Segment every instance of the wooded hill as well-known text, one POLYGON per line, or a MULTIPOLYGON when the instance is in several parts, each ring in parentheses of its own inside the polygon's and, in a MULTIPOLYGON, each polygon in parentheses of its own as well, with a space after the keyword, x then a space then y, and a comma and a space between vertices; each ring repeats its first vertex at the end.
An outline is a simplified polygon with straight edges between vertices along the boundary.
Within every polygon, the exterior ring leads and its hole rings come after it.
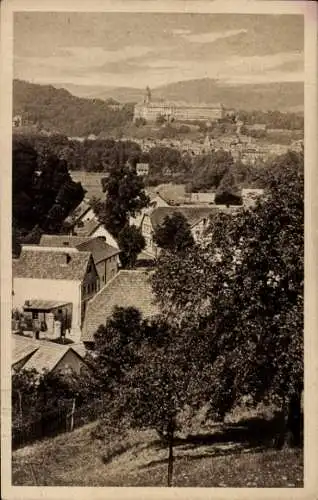
POLYGON ((34 84, 19 80, 13 80, 13 115, 21 114, 25 120, 32 124, 37 124, 41 127, 61 133, 70 136, 86 136, 90 134, 98 134, 102 131, 106 131, 111 128, 119 127, 124 125, 131 121, 133 116, 133 105, 129 104, 125 104, 121 109, 116 110, 110 106, 115 102, 106 101, 99 99, 88 99, 76 97, 64 89, 57 89, 50 85, 42 85, 34 84))

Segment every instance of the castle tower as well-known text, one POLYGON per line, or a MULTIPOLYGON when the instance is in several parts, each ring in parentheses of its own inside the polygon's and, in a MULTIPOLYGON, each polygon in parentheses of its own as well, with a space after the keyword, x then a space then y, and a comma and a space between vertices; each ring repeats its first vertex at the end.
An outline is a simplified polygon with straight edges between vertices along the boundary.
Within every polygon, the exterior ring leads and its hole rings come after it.
POLYGON ((151 91, 148 85, 146 88, 146 92, 144 101, 147 105, 148 104, 151 102, 151 91))

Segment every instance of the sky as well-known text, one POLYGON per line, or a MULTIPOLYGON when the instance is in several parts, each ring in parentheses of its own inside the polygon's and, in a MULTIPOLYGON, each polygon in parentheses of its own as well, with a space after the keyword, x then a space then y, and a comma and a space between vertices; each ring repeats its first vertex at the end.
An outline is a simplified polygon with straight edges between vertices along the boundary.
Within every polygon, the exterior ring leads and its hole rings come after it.
POLYGON ((303 17, 298 15, 197 14, 113 13, 17 12, 14 16, 14 77, 36 83, 58 85, 66 83, 74 85, 144 88, 148 85, 152 88, 180 81, 208 77, 226 84, 284 82, 304 81, 304 32, 303 17))

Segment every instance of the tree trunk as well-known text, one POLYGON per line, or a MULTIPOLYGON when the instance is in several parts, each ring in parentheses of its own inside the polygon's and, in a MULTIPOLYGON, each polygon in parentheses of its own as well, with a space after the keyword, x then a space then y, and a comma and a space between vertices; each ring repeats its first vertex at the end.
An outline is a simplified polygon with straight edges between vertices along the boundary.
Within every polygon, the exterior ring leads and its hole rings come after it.
POLYGON ((285 397, 283 397, 280 416, 279 420, 279 424, 278 433, 275 442, 275 446, 277 449, 281 449, 284 447, 287 435, 287 424, 288 408, 288 404, 285 397))
POLYGON ((19 411, 21 424, 21 426, 23 421, 23 417, 22 400, 22 395, 20 391, 18 391, 19 407, 19 411))
POLYGON ((174 431, 174 425, 172 422, 169 426, 168 433, 168 444, 169 448, 168 465, 168 487, 172 487, 173 469, 173 459, 174 461, 173 452, 174 431))

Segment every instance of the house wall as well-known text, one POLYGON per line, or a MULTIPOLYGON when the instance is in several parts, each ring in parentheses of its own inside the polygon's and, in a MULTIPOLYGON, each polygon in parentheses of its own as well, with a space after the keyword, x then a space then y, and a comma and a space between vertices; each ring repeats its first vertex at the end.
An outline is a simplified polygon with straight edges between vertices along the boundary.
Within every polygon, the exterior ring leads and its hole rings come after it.
POLYGON ((68 371, 72 370, 76 373, 79 374, 82 367, 84 363, 72 350, 68 350, 66 353, 53 370, 52 372, 55 373, 59 371, 67 372, 68 371))
POLYGON ((39 279, 27 278, 13 278, 13 289, 14 293, 13 298, 13 308, 17 308, 21 309, 25 303, 25 301, 34 299, 60 301, 72 303, 72 317, 71 336, 75 337, 80 334, 81 320, 81 285, 80 281, 39 279))
POLYGON ((96 266, 97 271, 99 276, 100 284, 100 288, 101 288, 113 277, 117 274, 118 270, 119 263, 119 259, 118 255, 115 255, 111 257, 98 263, 96 266))
POLYGON ((116 242, 115 238, 101 225, 89 236, 93 238, 94 237, 101 236, 106 238, 106 243, 112 246, 117 249, 119 248, 118 245, 117 240, 116 242))

